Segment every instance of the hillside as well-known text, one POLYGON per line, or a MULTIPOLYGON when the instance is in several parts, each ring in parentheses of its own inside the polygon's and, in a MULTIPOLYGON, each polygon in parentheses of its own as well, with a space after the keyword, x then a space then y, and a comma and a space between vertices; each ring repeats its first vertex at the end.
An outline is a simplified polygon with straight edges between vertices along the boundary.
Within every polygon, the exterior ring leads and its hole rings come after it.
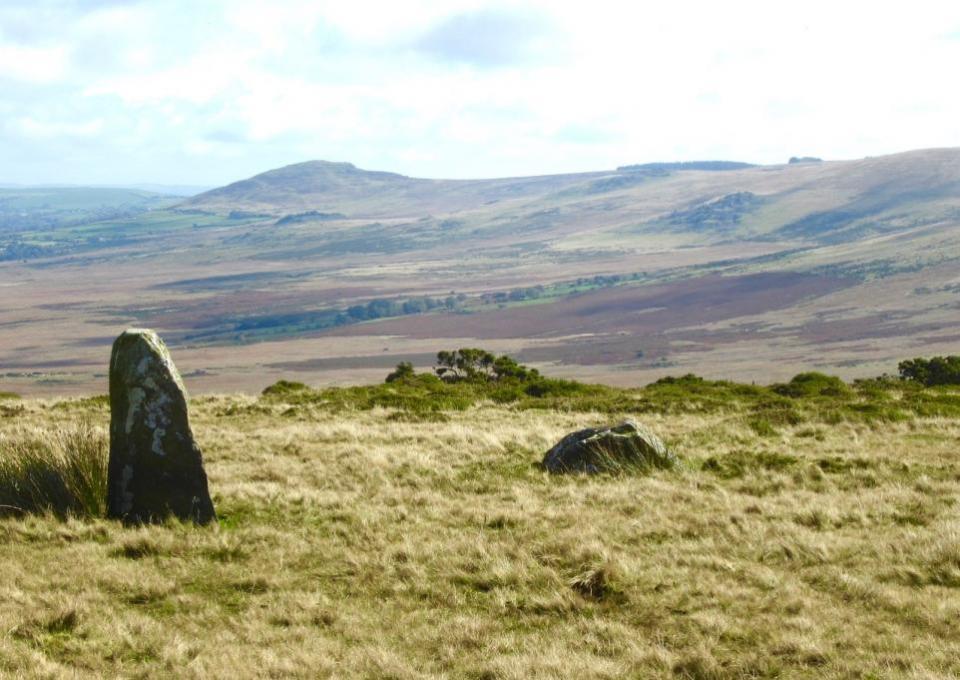
POLYGON ((397 217, 421 217, 432 212, 455 212, 479 208, 506 198, 537 197, 580 183, 590 178, 603 177, 605 173, 592 173, 492 180, 436 180, 411 178, 396 173, 362 170, 349 163, 310 161, 273 170, 199 195, 184 202, 184 208, 212 211, 240 210, 278 215, 310 211, 343 213, 354 218, 397 217))
MULTIPOLYGON (((687 379, 624 392, 603 388, 500 404, 450 390, 442 400, 399 386, 314 390, 274 388, 266 396, 224 395, 194 398, 192 420, 206 463, 220 525, 200 528, 174 522, 137 529, 103 519, 95 501, 88 516, 25 515, 0 507, 4 598, 0 598, 0 675, 59 677, 115 676, 403 678, 948 678, 960 674, 960 528, 958 524, 960 397, 955 388, 929 389, 883 381, 797 391, 804 381, 772 390, 746 384, 706 383, 687 379), (566 432, 624 417, 636 417, 664 438, 683 464, 677 470, 592 476, 547 474, 538 465, 545 451, 566 432)), ((49 461, 82 449, 105 464, 108 411, 104 398, 0 401, 0 502, 10 506, 10 460, 27 452, 49 461)))
POLYGON ((256 389, 282 376, 317 382, 375 380, 400 360, 426 365, 439 349, 481 345, 570 377, 633 385, 682 371, 767 382, 784 378, 809 365, 849 377, 876 375, 892 369, 898 356, 957 353, 960 273, 960 149, 933 149, 859 160, 742 167, 734 162, 626 165, 617 170, 539 177, 474 180, 419 179, 320 160, 288 166, 187 199, 171 207, 56 224, 19 222, 14 233, 0 233, 0 287, 14 295, 0 314, 0 377, 19 391, 50 394, 89 390, 100 383, 110 339, 125 325, 153 326, 180 351, 202 390, 256 389))

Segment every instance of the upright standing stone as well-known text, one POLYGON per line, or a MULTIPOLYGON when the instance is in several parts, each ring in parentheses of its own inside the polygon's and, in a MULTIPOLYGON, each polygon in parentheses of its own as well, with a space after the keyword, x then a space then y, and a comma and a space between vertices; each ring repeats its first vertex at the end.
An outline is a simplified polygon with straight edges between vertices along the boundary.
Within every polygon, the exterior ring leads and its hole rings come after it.
POLYGON ((169 515, 203 524, 216 518, 200 453, 189 424, 185 389, 167 348, 154 331, 143 329, 127 329, 113 344, 110 368, 110 401, 111 407, 110 454, 108 472, 108 516, 130 523, 160 522, 169 515))

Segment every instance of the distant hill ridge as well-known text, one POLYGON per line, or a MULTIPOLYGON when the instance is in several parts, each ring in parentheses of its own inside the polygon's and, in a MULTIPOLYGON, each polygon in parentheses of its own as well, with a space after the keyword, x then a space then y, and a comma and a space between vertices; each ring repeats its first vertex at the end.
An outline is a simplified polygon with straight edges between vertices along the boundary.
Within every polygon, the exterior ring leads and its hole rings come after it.
POLYGON ((527 177, 461 180, 416 178, 392 172, 363 170, 351 163, 314 160, 281 167, 192 197, 180 204, 183 208, 224 212, 240 210, 271 213, 277 215, 313 211, 348 214, 352 216, 377 217, 401 207, 407 209, 411 215, 473 208, 511 198, 533 197, 569 189, 585 182, 601 182, 590 187, 591 191, 621 188, 644 178, 623 179, 624 173, 663 175, 678 171, 695 170, 717 171, 751 169, 753 164, 729 161, 707 161, 656 163, 623 166, 614 170, 527 177))
POLYGON ((743 162, 715 160, 713 161, 658 162, 621 166, 616 169, 620 171, 642 171, 646 170, 659 171, 681 171, 690 170, 713 171, 723 171, 747 169, 758 167, 754 164, 743 162))
POLYGON ((793 157, 793 162, 766 166, 736 161, 714 160, 646 163, 621 166, 614 170, 525 177, 459 180, 416 178, 393 172, 364 170, 351 163, 315 160, 282 167, 188 198, 179 207, 223 214, 239 211, 275 217, 311 213, 341 215, 351 219, 418 219, 428 216, 486 209, 489 205, 569 198, 619 192, 629 201, 647 202, 650 184, 670 178, 674 187, 683 182, 691 199, 709 191, 700 201, 746 191, 762 196, 774 190, 785 196, 802 186, 812 188, 824 198, 810 203, 811 211, 836 208, 837 199, 851 203, 857 216, 881 206, 954 192, 960 179, 960 149, 929 149, 850 161, 821 161, 808 157, 793 157))

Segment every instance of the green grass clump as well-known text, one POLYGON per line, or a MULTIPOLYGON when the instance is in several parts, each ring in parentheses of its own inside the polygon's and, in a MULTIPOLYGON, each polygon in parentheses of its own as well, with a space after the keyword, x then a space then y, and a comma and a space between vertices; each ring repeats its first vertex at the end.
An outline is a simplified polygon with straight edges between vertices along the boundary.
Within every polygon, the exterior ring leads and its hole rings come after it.
POLYGON ((13 392, 5 391, 0 391, 0 401, 9 400, 20 400, 20 395, 13 392))
POLYGON ((784 396, 796 398, 807 397, 839 397, 848 395, 850 391, 849 387, 838 377, 816 372, 804 372, 793 377, 789 383, 771 386, 772 391, 784 396))
POLYGON ((712 473, 723 479, 743 478, 759 471, 767 471, 784 472, 798 464, 799 460, 796 456, 774 452, 764 451, 734 451, 725 455, 708 457, 703 463, 702 469, 712 473))
POLYGON ((297 394, 311 391, 308 386, 301 382, 284 380, 280 380, 261 391, 263 396, 268 397, 292 396, 297 394))
POLYGON ((73 427, 47 431, 8 443, 0 440, 0 514, 52 513, 60 517, 101 517, 105 515, 107 491, 107 440, 104 433, 86 424, 73 427))
POLYGON ((729 381, 711 381, 692 374, 679 377, 668 376, 648 385, 638 392, 639 402, 637 411, 668 414, 695 413, 714 413, 735 409, 741 404, 753 402, 769 394, 767 388, 760 386, 734 383, 729 381))

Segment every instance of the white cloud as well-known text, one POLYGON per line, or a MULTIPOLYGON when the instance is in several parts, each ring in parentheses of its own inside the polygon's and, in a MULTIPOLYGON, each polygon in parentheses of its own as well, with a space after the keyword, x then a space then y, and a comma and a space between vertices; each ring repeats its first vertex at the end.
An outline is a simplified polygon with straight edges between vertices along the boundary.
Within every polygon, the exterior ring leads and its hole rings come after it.
POLYGON ((25 154, 66 159, 59 164, 33 164, 34 181, 84 181, 94 163, 102 181, 128 180, 132 168, 150 168, 141 181, 220 183, 285 163, 320 157, 424 176, 470 177, 587 170, 641 161, 707 158, 776 162, 796 153, 849 158, 930 145, 960 145, 960 94, 949 84, 950 70, 960 57, 960 41, 949 38, 960 24, 960 4, 944 2, 902 4, 814 1, 791 5, 756 1, 650 3, 537 1, 514 3, 473 0, 385 2, 366 0, 189 3, 182 0, 95 4, 87 9, 57 4, 0 6, 0 78, 10 83, 0 101, 6 120, 3 143, 18 150, 17 160, 0 161, 0 182, 21 171, 25 154), (100 143, 59 154, 74 140, 93 138, 100 143))
POLYGON ((0 43, 0 80, 6 78, 31 83, 45 84, 61 80, 67 72, 67 54, 65 49, 61 47, 46 48, 5 44, 0 43))
POLYGON ((99 119, 80 122, 48 121, 37 120, 29 117, 22 117, 16 121, 14 128, 25 136, 31 138, 89 137, 97 136, 103 130, 103 121, 99 119))

